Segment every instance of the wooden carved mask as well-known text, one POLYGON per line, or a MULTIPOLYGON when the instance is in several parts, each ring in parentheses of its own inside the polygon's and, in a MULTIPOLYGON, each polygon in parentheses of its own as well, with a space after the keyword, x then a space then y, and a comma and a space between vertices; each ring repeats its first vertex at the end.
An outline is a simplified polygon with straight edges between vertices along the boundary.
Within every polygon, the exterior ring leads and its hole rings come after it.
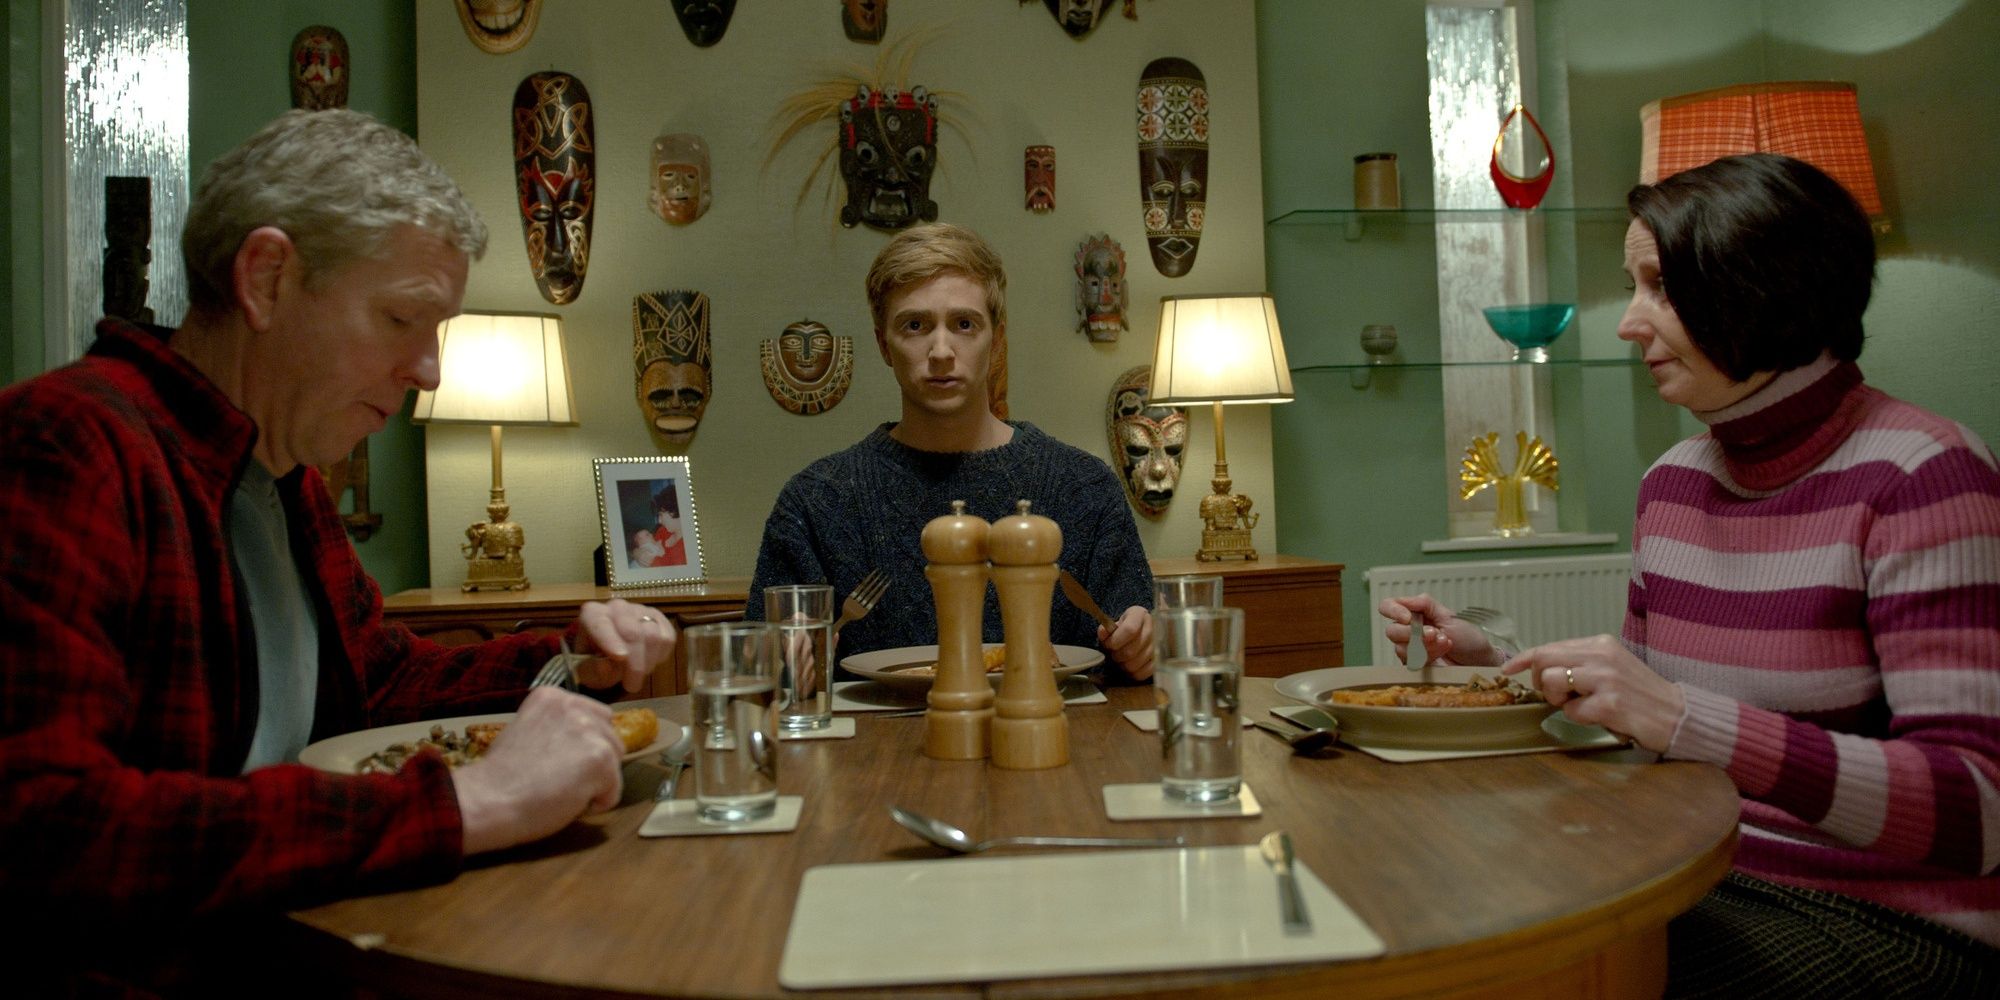
POLYGON ((1137 94, 1137 127, 1143 215, 1149 249, 1157 270, 1166 277, 1179 277, 1193 267, 1204 221, 1208 166, 1208 98, 1201 70, 1186 60, 1170 57, 1153 60, 1143 70, 1137 94))
POLYGON ((846 37, 853 41, 875 43, 880 42, 886 29, 886 8, 889 0, 842 0, 841 21, 846 37))
POLYGON ((651 182, 648 201, 653 212, 671 225, 684 225, 697 219, 708 210, 711 200, 711 169, 708 148, 704 140, 693 134, 677 133, 659 136, 652 145, 651 166, 651 182))
POLYGON ((1086 334, 1091 341, 1116 342, 1120 330, 1129 328, 1125 313, 1127 304, 1126 263, 1123 248, 1107 234, 1099 233, 1086 239, 1077 250, 1074 269, 1078 280, 1077 295, 1078 331, 1086 334))
POLYGON ((555 305, 569 304, 578 298, 587 272, 594 191, 594 144, 589 95, 581 82, 567 73, 534 73, 522 81, 514 96, 513 123, 517 186, 529 266, 544 298, 555 305))
POLYGON ((1152 366, 1138 366, 1125 371, 1114 383, 1107 402, 1106 418, 1113 458, 1130 502, 1149 518, 1163 515, 1172 499, 1182 470, 1182 458, 1188 434, 1188 416, 1185 407, 1150 406, 1148 392, 1152 366))
POLYGON ((517 50, 527 43, 535 31, 542 0, 455 0, 454 4, 466 34, 477 47, 488 53, 503 54, 517 50))
POLYGON ((906 91, 878 91, 864 85, 840 108, 840 171, 846 186, 847 200, 838 217, 842 226, 851 228, 858 223, 883 231, 895 231, 921 221, 936 221, 939 211, 937 203, 929 199, 928 191, 936 160, 937 102, 921 85, 906 91))
POLYGON ((760 360, 763 380, 772 397, 781 407, 794 414, 812 415, 828 411, 840 402, 850 385, 854 362, 852 337, 835 337, 824 324, 807 319, 787 325, 775 344, 765 339, 760 346, 760 360))
POLYGON ((689 41, 698 47, 710 47, 720 40, 728 27, 737 0, 671 0, 673 11, 689 41))
POLYGON ((1112 0, 1044 0, 1044 4, 1065 32, 1075 38, 1082 38, 1091 32, 1104 17, 1111 5, 1112 0))
POLYGON ((347 42, 338 30, 324 25, 312 25, 300 30, 292 41, 290 53, 290 80, 292 108, 314 110, 347 107, 349 91, 349 55, 347 42))
POLYGON ((705 294, 690 290, 673 290, 637 295, 633 303, 634 357, 638 404, 650 427, 672 445, 687 445, 694 435, 710 397, 711 384, 709 300, 705 294))
POLYGON ((1055 206, 1055 151, 1052 145, 1032 145, 1024 149, 1024 177, 1027 211, 1039 214, 1051 212, 1055 206))

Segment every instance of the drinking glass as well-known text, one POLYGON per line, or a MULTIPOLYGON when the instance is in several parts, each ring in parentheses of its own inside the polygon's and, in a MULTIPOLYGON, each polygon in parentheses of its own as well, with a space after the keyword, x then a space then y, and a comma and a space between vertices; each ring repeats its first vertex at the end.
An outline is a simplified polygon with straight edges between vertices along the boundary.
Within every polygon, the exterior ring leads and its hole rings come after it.
POLYGON ((1223 579, 1221 575, 1206 574, 1157 577, 1154 581, 1154 609, 1161 609, 1189 607, 1208 607, 1219 608, 1223 606, 1223 579))
POLYGON ((1162 790, 1168 799, 1196 803, 1224 801, 1235 797, 1241 785, 1240 745, 1242 728, 1237 694, 1243 665, 1243 611, 1237 608, 1185 607, 1155 610, 1154 635, 1156 659, 1155 688, 1161 694, 1160 725, 1163 759, 1162 790))
POLYGON ((697 814, 704 822, 737 823, 769 816, 774 812, 777 798, 777 681, 781 663, 779 626, 763 622, 730 622, 690 627, 682 635, 686 644, 697 751, 695 766, 697 814))
POLYGON ((781 703, 778 715, 779 729, 789 732, 807 732, 831 727, 833 718, 829 681, 835 611, 834 592, 830 585, 789 585, 764 588, 765 620, 780 627, 782 664, 779 676, 781 703))

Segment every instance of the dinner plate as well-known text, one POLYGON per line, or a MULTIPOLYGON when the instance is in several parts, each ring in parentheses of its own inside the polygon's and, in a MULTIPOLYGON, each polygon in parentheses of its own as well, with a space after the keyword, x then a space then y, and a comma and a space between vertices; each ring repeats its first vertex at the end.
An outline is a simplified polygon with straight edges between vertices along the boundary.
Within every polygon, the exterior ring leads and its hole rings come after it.
MULTIPOLYGON (((515 719, 515 713, 499 713, 429 720, 379 727, 335 736, 311 744, 300 752, 299 762, 326 771, 342 774, 354 774, 361 761, 395 743, 408 743, 427 737, 433 725, 462 732, 467 725, 483 723, 507 723, 515 719)), ((680 736, 682 726, 661 716, 657 738, 646 746, 624 755, 625 760, 630 761, 661 752, 680 736)))
POLYGON ((1429 708, 1349 705, 1332 701, 1330 693, 1339 689, 1397 684, 1437 683, 1464 684, 1476 676, 1493 678, 1499 669, 1433 665, 1426 674, 1399 666, 1347 667, 1300 672, 1280 679, 1276 686, 1280 694, 1318 707, 1338 719, 1342 740, 1386 748, 1438 750, 1496 749, 1545 743, 1542 721, 1556 708, 1544 702, 1491 707, 1429 708))
MULTIPOLYGON (((892 687, 917 690, 929 690, 934 678, 929 675, 912 675, 907 672, 910 668, 935 664, 938 657, 938 646, 934 644, 886 649, 851 655, 841 660, 842 667, 858 675, 892 687)), ((1053 670, 1054 676, 1059 679, 1082 671, 1101 663, 1105 657, 1101 651, 1090 648, 1058 644, 1054 646, 1058 661, 1053 670)), ((1000 673, 995 672, 986 676, 997 684, 1000 673)), ((981 648, 994 648, 1002 643, 985 643, 981 648)))

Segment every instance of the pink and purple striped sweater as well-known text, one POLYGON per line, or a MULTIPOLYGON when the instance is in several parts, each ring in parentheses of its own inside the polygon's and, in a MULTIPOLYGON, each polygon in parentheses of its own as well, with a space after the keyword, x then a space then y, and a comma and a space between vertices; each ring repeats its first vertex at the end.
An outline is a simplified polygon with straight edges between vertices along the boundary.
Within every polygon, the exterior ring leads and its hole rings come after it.
POLYGON ((1646 474, 1639 495, 1625 641, 1643 661, 1685 690, 1687 707, 1666 756, 1712 762, 1728 770, 1743 797, 1739 870, 1773 881, 1842 893, 1921 915, 2000 946, 2000 612, 2000 466, 1969 429, 1865 386, 1857 366, 1822 357, 1722 411, 1702 416, 1709 430, 1670 449, 1646 474))

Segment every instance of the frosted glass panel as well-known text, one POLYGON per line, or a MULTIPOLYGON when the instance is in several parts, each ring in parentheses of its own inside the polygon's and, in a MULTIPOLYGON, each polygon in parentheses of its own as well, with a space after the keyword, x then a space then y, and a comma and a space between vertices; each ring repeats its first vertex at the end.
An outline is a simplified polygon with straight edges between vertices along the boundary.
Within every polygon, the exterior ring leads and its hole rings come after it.
MULTIPOLYGON (((1500 123, 1522 96, 1516 8, 1437 4, 1426 9, 1434 195, 1437 208, 1503 208, 1489 174, 1489 162, 1500 123)), ((1501 221, 1440 224, 1436 232, 1441 360, 1447 361, 1502 361, 1512 356, 1512 348, 1492 333, 1480 311, 1486 306, 1542 300, 1541 216, 1522 212, 1501 221)), ((1502 465, 1512 466, 1514 431, 1525 430, 1555 447, 1553 420, 1549 418, 1549 378, 1545 369, 1527 365, 1503 368, 1443 369, 1445 453, 1440 471, 1454 537, 1488 534, 1495 502, 1490 489, 1468 501, 1458 499, 1458 464, 1465 448, 1477 435, 1500 433, 1502 465)), ((1539 532, 1556 529, 1555 504, 1545 492, 1532 487, 1525 498, 1532 526, 1539 532)))
POLYGON ((51 266, 63 261, 63 294, 51 297, 47 366, 53 368, 82 355, 94 338, 93 326, 103 311, 101 273, 104 253, 104 177, 115 175, 151 177, 152 249, 147 304, 161 325, 176 326, 186 311, 186 282, 178 242, 188 202, 188 61, 186 0, 61 0, 64 84, 61 142, 51 146, 67 162, 50 166, 65 176, 65 246, 50 247, 51 266))

